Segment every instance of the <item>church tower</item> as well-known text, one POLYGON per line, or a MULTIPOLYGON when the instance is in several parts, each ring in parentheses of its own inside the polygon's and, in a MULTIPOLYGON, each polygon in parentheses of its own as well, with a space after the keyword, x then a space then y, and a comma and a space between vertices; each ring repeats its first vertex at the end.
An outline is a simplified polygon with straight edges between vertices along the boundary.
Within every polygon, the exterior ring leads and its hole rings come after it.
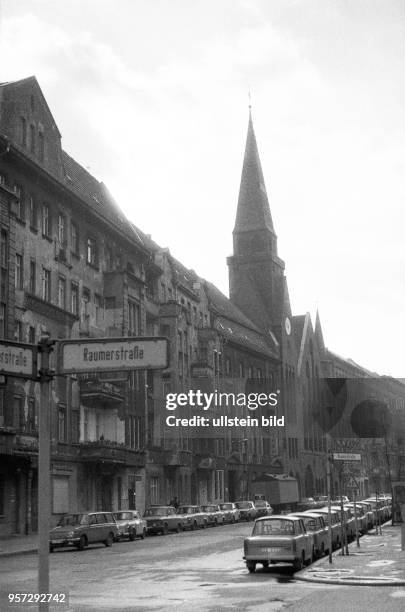
POLYGON ((233 256, 228 257, 230 294, 230 298, 267 336, 271 330, 281 344, 283 333, 291 334, 291 312, 284 270, 284 263, 277 255, 277 238, 274 228, 255 135, 251 113, 249 108, 249 121, 236 216, 235 226, 233 232, 233 256))

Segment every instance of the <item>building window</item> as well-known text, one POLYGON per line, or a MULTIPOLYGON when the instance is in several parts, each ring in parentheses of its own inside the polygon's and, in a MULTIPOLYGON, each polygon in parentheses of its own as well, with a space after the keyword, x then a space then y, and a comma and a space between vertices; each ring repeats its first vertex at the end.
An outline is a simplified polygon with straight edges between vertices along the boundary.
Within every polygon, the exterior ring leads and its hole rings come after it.
POLYGON ((257 379, 261 380, 263 376, 262 375, 262 371, 259 367, 257 370, 257 379))
POLYGON ((66 308, 66 280, 63 276, 59 276, 58 281, 58 304, 59 308, 64 309, 66 308))
POLYGON ((159 502, 159 481, 158 477, 152 476, 150 479, 150 501, 151 505, 157 505, 159 502))
POLYGON ((35 344, 35 327, 33 326, 29 326, 28 341, 31 344, 35 344))
POLYGON ((7 254, 8 250, 7 251, 8 236, 7 232, 5 230, 1 230, 1 234, 0 263, 1 267, 6 269, 8 266, 8 258, 7 254))
POLYGON ((43 268, 42 285, 42 299, 46 301, 51 301, 51 272, 49 269, 43 268))
POLYGON ((23 326, 22 321, 18 320, 15 320, 15 324, 14 335, 15 340, 19 342, 22 342, 23 338, 23 326))
POLYGON ((74 411, 72 408, 71 415, 71 442, 74 443, 78 443, 80 439, 80 411, 75 409, 74 411))
POLYGON ((71 310, 72 314, 77 315, 79 314, 79 287, 77 283, 72 282, 71 285, 71 310))
POLYGON ((37 431, 38 425, 38 418, 36 408, 36 403, 35 398, 29 398, 28 403, 27 427, 27 431, 33 433, 37 431))
POLYGON ((63 247, 65 246, 65 219, 64 215, 60 214, 58 216, 58 241, 60 246, 63 247))
POLYGON ((248 369, 248 378, 253 378, 253 370, 252 366, 249 366, 248 369))
POLYGON ((71 223, 71 250, 74 254, 78 255, 79 253, 79 234, 77 225, 73 223, 71 223))
POLYGON ((30 265, 29 288, 29 292, 34 295, 36 294, 36 264, 35 260, 31 259, 30 261, 30 265))
POLYGON ((16 253, 15 258, 15 288, 21 290, 23 287, 23 259, 22 255, 16 253))
POLYGON ((3 301, 0 304, 0 338, 5 338, 6 334, 6 305, 3 301))
POLYGON ((95 266, 97 266, 98 262, 97 248, 97 244, 96 240, 90 237, 88 237, 87 242, 87 251, 86 260, 88 264, 95 266))
POLYGON ((5 507, 5 478, 3 474, 0 474, 0 516, 4 515, 5 507))
POLYGON ((30 127, 30 152, 34 154, 36 149, 35 134, 35 126, 31 124, 30 127))
MULTIPOLYGON (((5 423, 5 413, 4 409, 5 405, 5 389, 2 387, 0 387, 0 427, 3 427, 5 423)), ((0 515, 2 514, 0 510, 0 515)), ((1 479, 1 474, 0 477, 1 479)))
POLYGON ((225 374, 226 376, 230 376, 231 374, 231 360, 228 358, 226 358, 225 363, 225 374))
POLYGON ((37 217, 36 204, 35 199, 33 195, 31 195, 29 199, 29 221, 31 229, 37 229, 37 217))
POLYGON ((129 419, 129 444, 131 449, 139 450, 141 446, 141 421, 140 417, 130 416, 129 419))
POLYGON ((239 362, 239 377, 243 378, 244 376, 244 366, 243 362, 239 362))
POLYGON ((66 407, 60 405, 58 408, 58 441, 61 442, 65 442, 66 440, 66 407))
POLYGON ((48 237, 50 237, 51 229, 50 224, 51 226, 50 219, 50 212, 49 205, 45 204, 43 204, 42 209, 42 232, 43 236, 48 237))
POLYGON ((14 192, 17 197, 16 210, 16 215, 19 220, 24 220, 25 216, 24 205, 24 194, 22 189, 20 185, 16 184, 14 186, 14 192))
POLYGON ((102 319, 102 297, 98 294, 94 294, 95 317, 96 326, 100 324, 102 319))
POLYGON ((223 500, 224 496, 224 470, 216 470, 215 473, 215 499, 218 500, 223 500))
POLYGON ((44 134, 41 132, 39 132, 38 135, 38 139, 39 159, 42 164, 44 161, 44 148, 45 150, 44 143, 44 134))
POLYGON ((140 305, 133 301, 128 301, 128 334, 131 335, 136 336, 140 334, 140 305))
POLYGON ((13 411, 13 419, 12 426, 17 429, 24 429, 24 421, 23 398, 20 396, 14 396, 13 411))

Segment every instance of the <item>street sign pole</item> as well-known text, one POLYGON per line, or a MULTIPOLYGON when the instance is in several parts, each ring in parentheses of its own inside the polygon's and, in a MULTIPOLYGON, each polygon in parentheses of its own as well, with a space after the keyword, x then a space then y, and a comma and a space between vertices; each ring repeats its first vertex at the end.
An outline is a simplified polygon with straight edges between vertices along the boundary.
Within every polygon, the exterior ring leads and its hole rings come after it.
MULTIPOLYGON (((41 403, 39 414, 39 448, 38 471, 38 534, 39 538, 38 549, 38 594, 49 594, 49 541, 50 519, 50 389, 53 373, 49 367, 49 356, 53 349, 54 342, 47 337, 43 337, 38 344, 38 349, 41 354, 41 368, 39 372, 41 403)), ((49 610, 47 597, 40 597, 39 610, 45 612, 49 610)))
POLYGON ((331 513, 331 464, 330 439, 329 434, 326 434, 327 454, 326 468, 327 476, 327 484, 328 506, 328 554, 329 564, 332 564, 332 536, 331 513))
POLYGON ((356 541, 358 549, 360 547, 359 538, 358 523, 357 516, 356 499, 356 495, 357 491, 354 487, 353 492, 354 514, 355 514, 355 523, 356 541))

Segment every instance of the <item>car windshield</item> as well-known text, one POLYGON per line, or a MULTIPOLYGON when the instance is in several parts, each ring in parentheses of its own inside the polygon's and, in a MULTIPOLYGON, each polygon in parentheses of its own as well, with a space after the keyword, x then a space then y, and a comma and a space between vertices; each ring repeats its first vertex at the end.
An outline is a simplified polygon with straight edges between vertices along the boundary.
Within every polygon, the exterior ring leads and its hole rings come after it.
POLYGON ((232 508, 232 504, 228 504, 227 503, 223 504, 220 504, 220 509, 225 510, 231 510, 232 508))
POLYGON ((146 510, 144 516, 164 516, 168 514, 168 508, 164 507, 158 507, 154 508, 150 508, 146 510))
POLYGON ((266 503, 267 502, 263 501, 260 500, 255 502, 256 507, 266 507, 266 503))
POLYGON ((118 512, 114 513, 114 518, 117 520, 130 520, 133 518, 133 514, 130 512, 118 512))
POLYGON ((189 506, 180 506, 178 509, 178 513, 181 514, 192 514, 195 512, 193 507, 189 506))
POLYGON ((206 505, 201 507, 204 512, 212 512, 217 510, 218 509, 214 506, 210 505, 206 505))
POLYGON ((274 519, 272 520, 260 521, 260 520, 256 522, 253 532, 253 535, 294 535, 294 522, 290 520, 284 519, 274 519))
POLYGON ((236 502, 236 507, 240 509, 247 509, 251 508, 251 503, 249 502, 236 502))
POLYGON ((86 514, 69 514, 61 517, 58 523, 58 526, 72 526, 83 525, 88 524, 88 515, 86 514))

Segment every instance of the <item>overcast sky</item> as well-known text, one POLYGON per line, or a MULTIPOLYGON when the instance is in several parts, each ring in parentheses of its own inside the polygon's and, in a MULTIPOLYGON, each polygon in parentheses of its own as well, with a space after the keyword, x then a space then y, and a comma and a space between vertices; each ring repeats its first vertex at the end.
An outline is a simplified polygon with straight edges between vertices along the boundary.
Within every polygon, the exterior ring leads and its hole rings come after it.
POLYGON ((326 343, 334 351, 380 373, 405 377, 404 191, 405 161, 405 3, 400 0, 1 0, 0 81, 36 75, 61 132, 64 149, 107 185, 129 218, 185 264, 228 293, 226 257, 230 253, 248 119, 248 91, 251 91, 254 123, 274 223, 278 236, 279 254, 285 261, 293 314, 319 309, 326 343))

